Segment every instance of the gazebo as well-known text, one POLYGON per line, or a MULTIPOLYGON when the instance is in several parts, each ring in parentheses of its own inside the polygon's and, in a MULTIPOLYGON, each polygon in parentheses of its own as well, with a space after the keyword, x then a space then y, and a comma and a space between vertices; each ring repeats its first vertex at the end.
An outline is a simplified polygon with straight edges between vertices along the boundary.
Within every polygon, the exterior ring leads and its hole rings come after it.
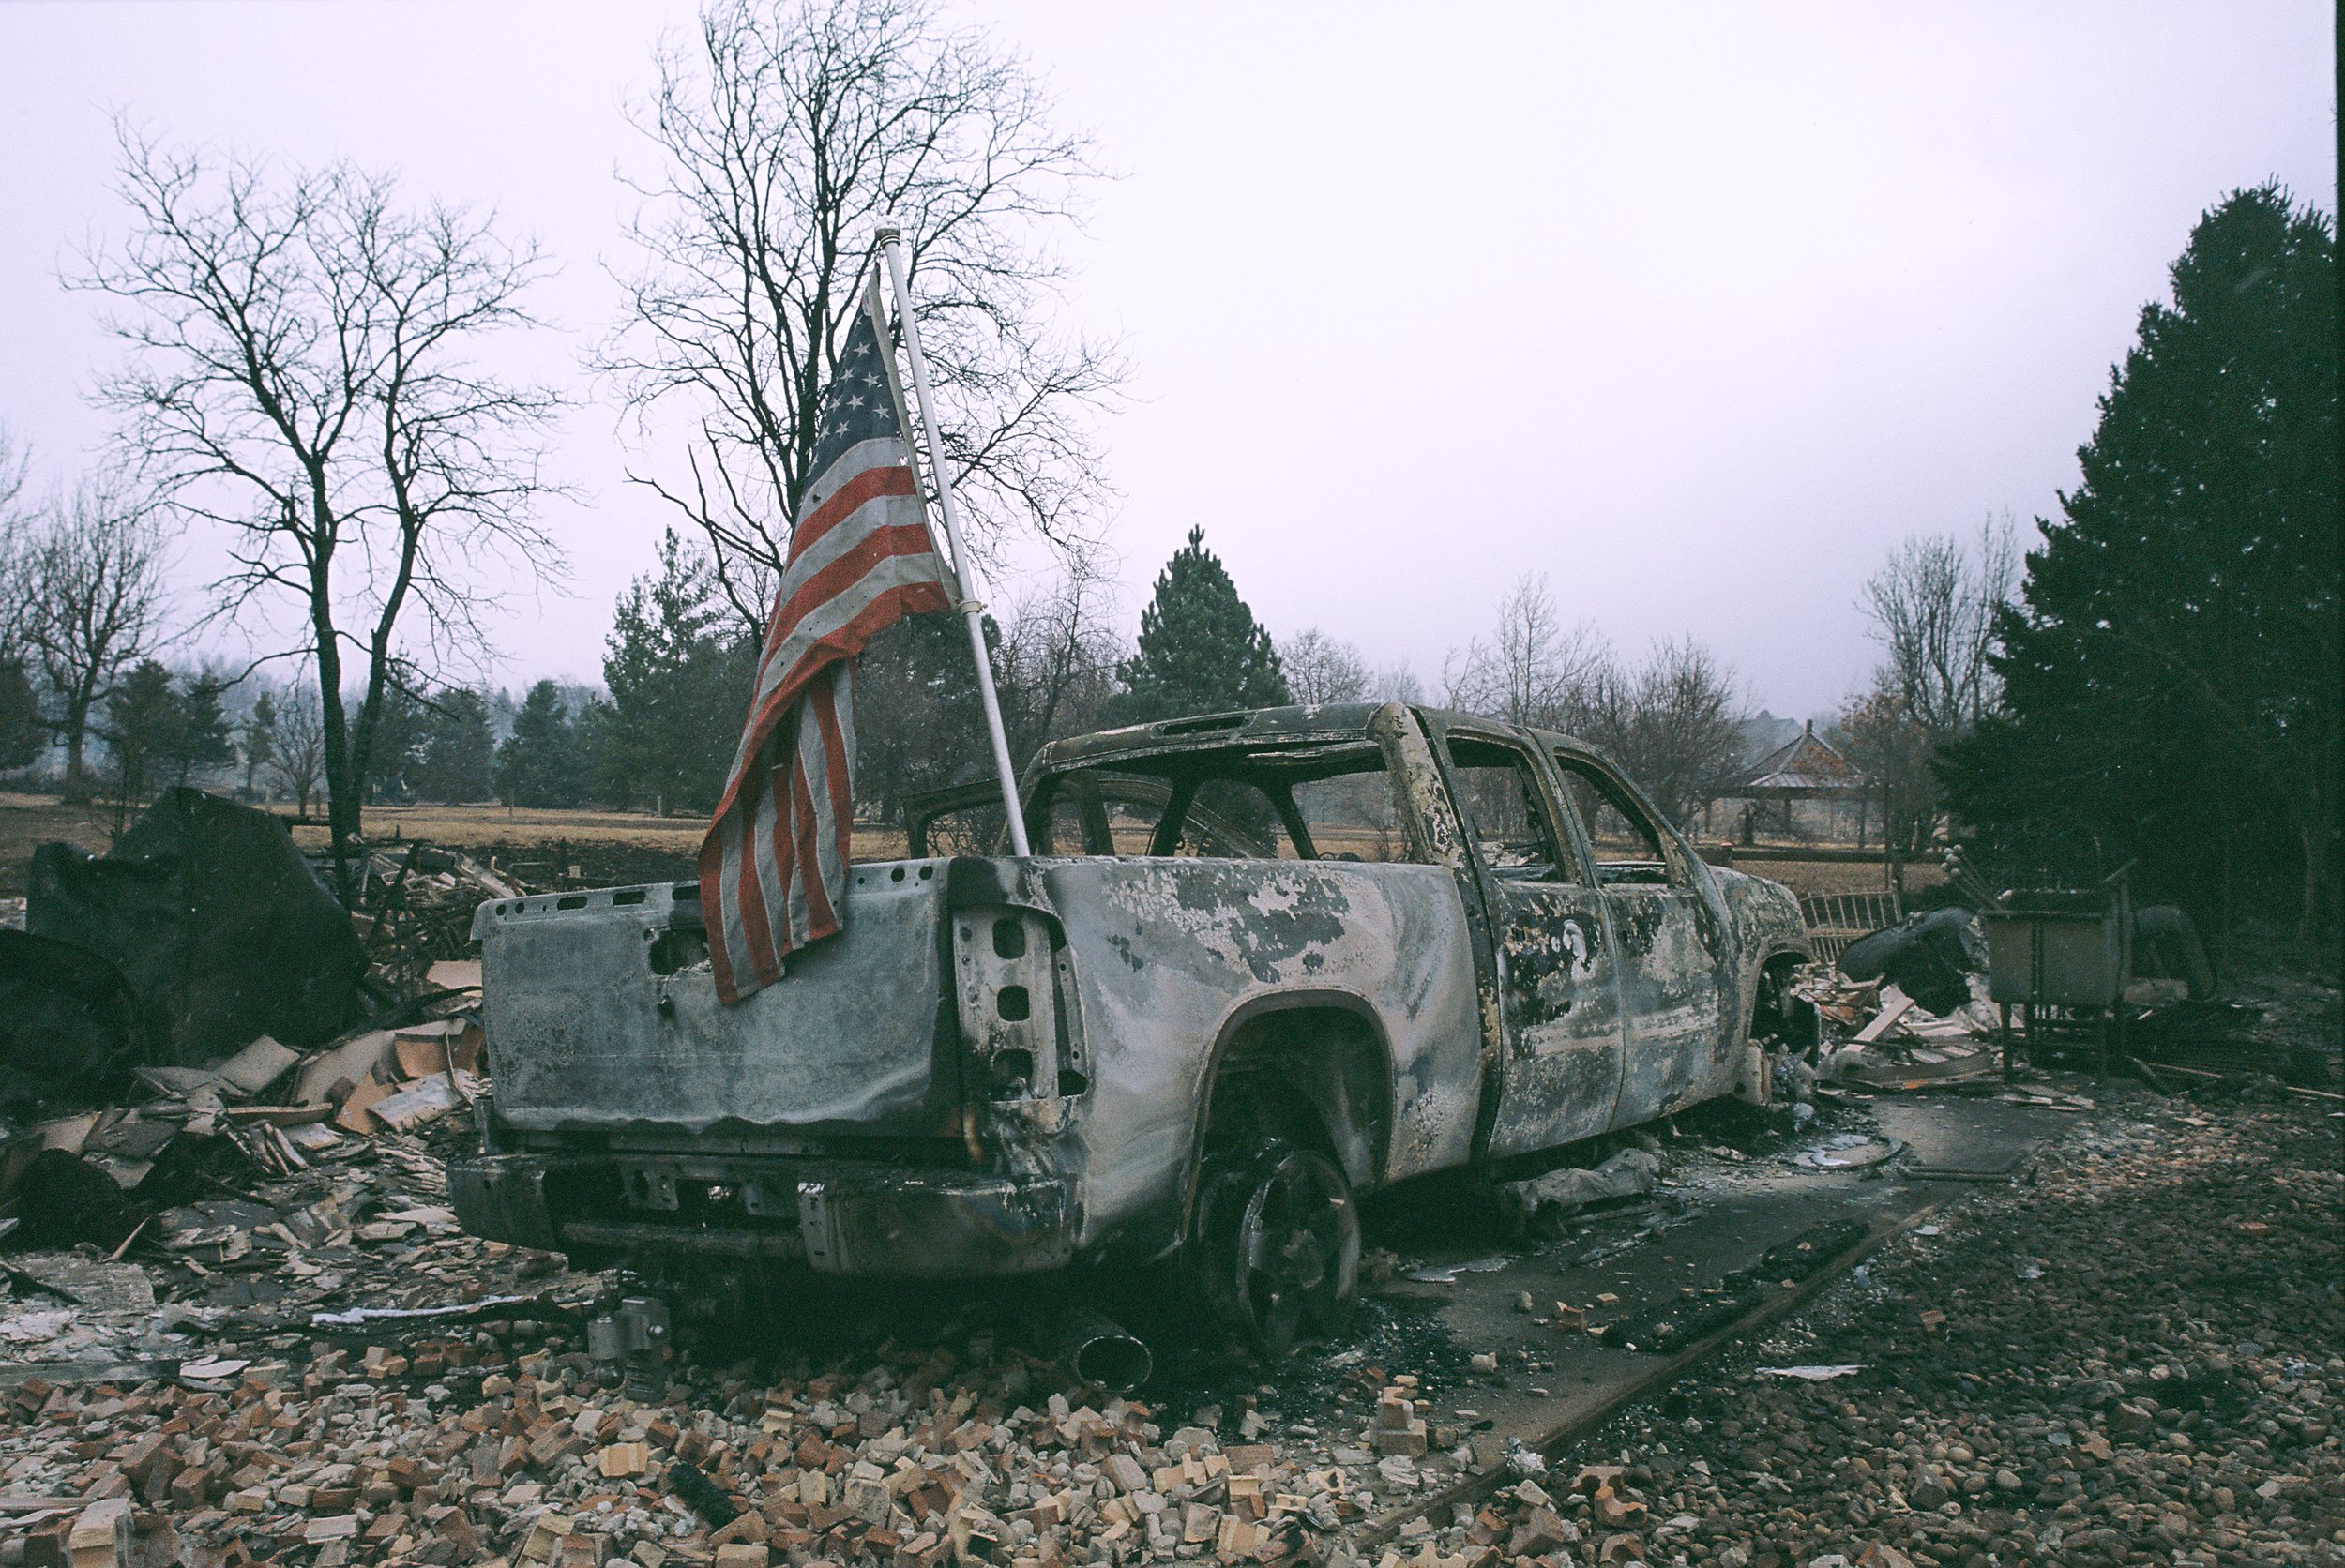
POLYGON ((1762 759, 1728 794, 1750 802, 1743 820, 1744 838, 1748 841, 1755 827, 1754 818, 1760 803, 1781 803, 1780 826, 1787 836, 1800 832, 1794 817, 1799 803, 1818 803, 1824 835, 1836 837, 1848 803, 1857 807, 1857 839, 1865 838, 1872 784, 1868 776, 1816 731, 1810 719, 1800 733, 1762 759))

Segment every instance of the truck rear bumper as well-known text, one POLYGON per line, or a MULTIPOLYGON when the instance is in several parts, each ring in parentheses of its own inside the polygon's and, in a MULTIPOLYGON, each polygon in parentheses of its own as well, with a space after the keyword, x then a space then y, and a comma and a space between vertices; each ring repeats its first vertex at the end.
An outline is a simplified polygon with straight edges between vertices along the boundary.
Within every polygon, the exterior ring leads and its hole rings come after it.
MULTIPOLYGON (((487 1238, 542 1249, 773 1259, 832 1274, 903 1278, 966 1278, 1028 1274, 1063 1267, 1072 1259, 1079 1221, 1067 1184, 1057 1177, 1016 1177, 838 1162, 747 1165, 724 1185, 740 1203, 740 1214, 689 1218, 658 1195, 646 1199, 641 1168, 624 1172, 618 1161, 538 1154, 483 1154, 448 1162, 450 1203, 466 1231, 487 1238)), ((673 1204, 673 1182, 663 1196, 673 1204)))

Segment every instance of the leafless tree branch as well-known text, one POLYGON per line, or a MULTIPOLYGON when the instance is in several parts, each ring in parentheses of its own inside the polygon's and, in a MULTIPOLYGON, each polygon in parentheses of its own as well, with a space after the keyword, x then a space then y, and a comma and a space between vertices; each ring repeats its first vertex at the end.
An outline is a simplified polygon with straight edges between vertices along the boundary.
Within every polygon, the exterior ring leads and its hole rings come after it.
POLYGON ((1369 688, 1369 674, 1357 646, 1324 634, 1316 627, 1309 627, 1278 644, 1279 661, 1294 701, 1312 704, 1358 701, 1366 696, 1369 688))
POLYGON ((880 219, 900 219, 907 237, 921 338, 936 384, 946 465, 971 520, 972 545, 991 565, 1005 538, 1023 530, 1071 554, 1094 544, 1103 485, 1092 421, 1125 374, 1113 345, 1052 331, 1048 322, 1064 270, 1046 240, 1076 219, 1080 188, 1096 174, 1087 140, 1051 128, 1053 106, 1026 64, 977 33, 946 29, 932 0, 707 0, 695 30, 662 46, 655 88, 635 108, 636 124, 662 156, 661 173, 634 186, 642 203, 631 228, 643 262, 623 277, 628 309, 598 354, 644 433, 673 406, 690 419, 687 483, 638 475, 706 535, 726 596, 751 636, 759 633, 814 445, 818 403, 880 219))
POLYGON ((1897 547, 1883 568, 1867 582, 1859 604, 1886 652, 1879 685, 1897 695, 1903 709, 1935 745, 1956 739, 1998 703, 2000 697, 1989 657, 1996 611, 2010 598, 2018 580, 2020 553, 2008 515, 1984 522, 1974 541, 1967 543, 1953 535, 1914 535, 1897 547))
POLYGON ((213 586, 218 615, 234 616, 289 597, 300 607, 317 686, 329 822, 344 884, 377 727, 401 659, 477 656, 486 644, 479 612, 496 603, 499 581, 560 577, 560 550, 535 520, 535 503, 553 487, 540 469, 557 396, 482 370, 470 356, 485 339, 538 325, 523 300, 549 267, 535 245, 505 239, 493 214, 401 202, 392 179, 340 162, 320 170, 279 169, 244 157, 170 148, 121 123, 119 193, 132 219, 126 240, 85 258, 75 284, 109 296, 127 361, 100 384, 99 400, 117 415, 146 475, 184 513, 227 532, 231 570, 213 586), (346 672, 357 680, 356 707, 345 703, 346 672))
POLYGON ((12 630, 42 678, 48 698, 47 724, 67 748, 66 792, 68 800, 86 800, 89 783, 83 759, 93 719, 124 669, 154 651, 164 611, 165 543, 156 502, 115 473, 100 472, 52 505, 22 544, 20 603, 12 630))

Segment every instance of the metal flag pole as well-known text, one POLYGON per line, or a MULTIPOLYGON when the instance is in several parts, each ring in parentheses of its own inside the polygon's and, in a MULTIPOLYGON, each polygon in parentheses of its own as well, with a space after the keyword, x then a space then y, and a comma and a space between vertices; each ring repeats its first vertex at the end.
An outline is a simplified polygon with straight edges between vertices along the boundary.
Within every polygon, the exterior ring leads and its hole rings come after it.
POLYGON ((911 369, 916 407, 937 490, 953 569, 961 597, 957 608, 964 617, 971 641, 978 686, 1001 785, 1012 852, 1021 858, 1031 853, 1021 805, 1018 784, 1001 714, 983 628, 983 605, 974 595, 971 564, 962 540, 952 484, 946 474, 932 411, 927 365, 919 344, 902 253, 900 225, 882 223, 875 237, 886 262, 899 315, 899 328, 911 369))

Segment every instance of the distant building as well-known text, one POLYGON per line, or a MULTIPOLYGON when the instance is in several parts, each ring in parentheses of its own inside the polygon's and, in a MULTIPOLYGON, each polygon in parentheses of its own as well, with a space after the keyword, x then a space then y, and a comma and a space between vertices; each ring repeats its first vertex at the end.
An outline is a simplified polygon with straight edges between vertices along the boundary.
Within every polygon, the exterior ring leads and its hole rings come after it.
POLYGON ((1874 791, 1872 780, 1815 731, 1812 719, 1795 735, 1761 757, 1735 786, 1703 809, 1704 836, 1731 835, 1749 843, 1761 837, 1864 842, 1869 824, 1869 807, 1874 791))

